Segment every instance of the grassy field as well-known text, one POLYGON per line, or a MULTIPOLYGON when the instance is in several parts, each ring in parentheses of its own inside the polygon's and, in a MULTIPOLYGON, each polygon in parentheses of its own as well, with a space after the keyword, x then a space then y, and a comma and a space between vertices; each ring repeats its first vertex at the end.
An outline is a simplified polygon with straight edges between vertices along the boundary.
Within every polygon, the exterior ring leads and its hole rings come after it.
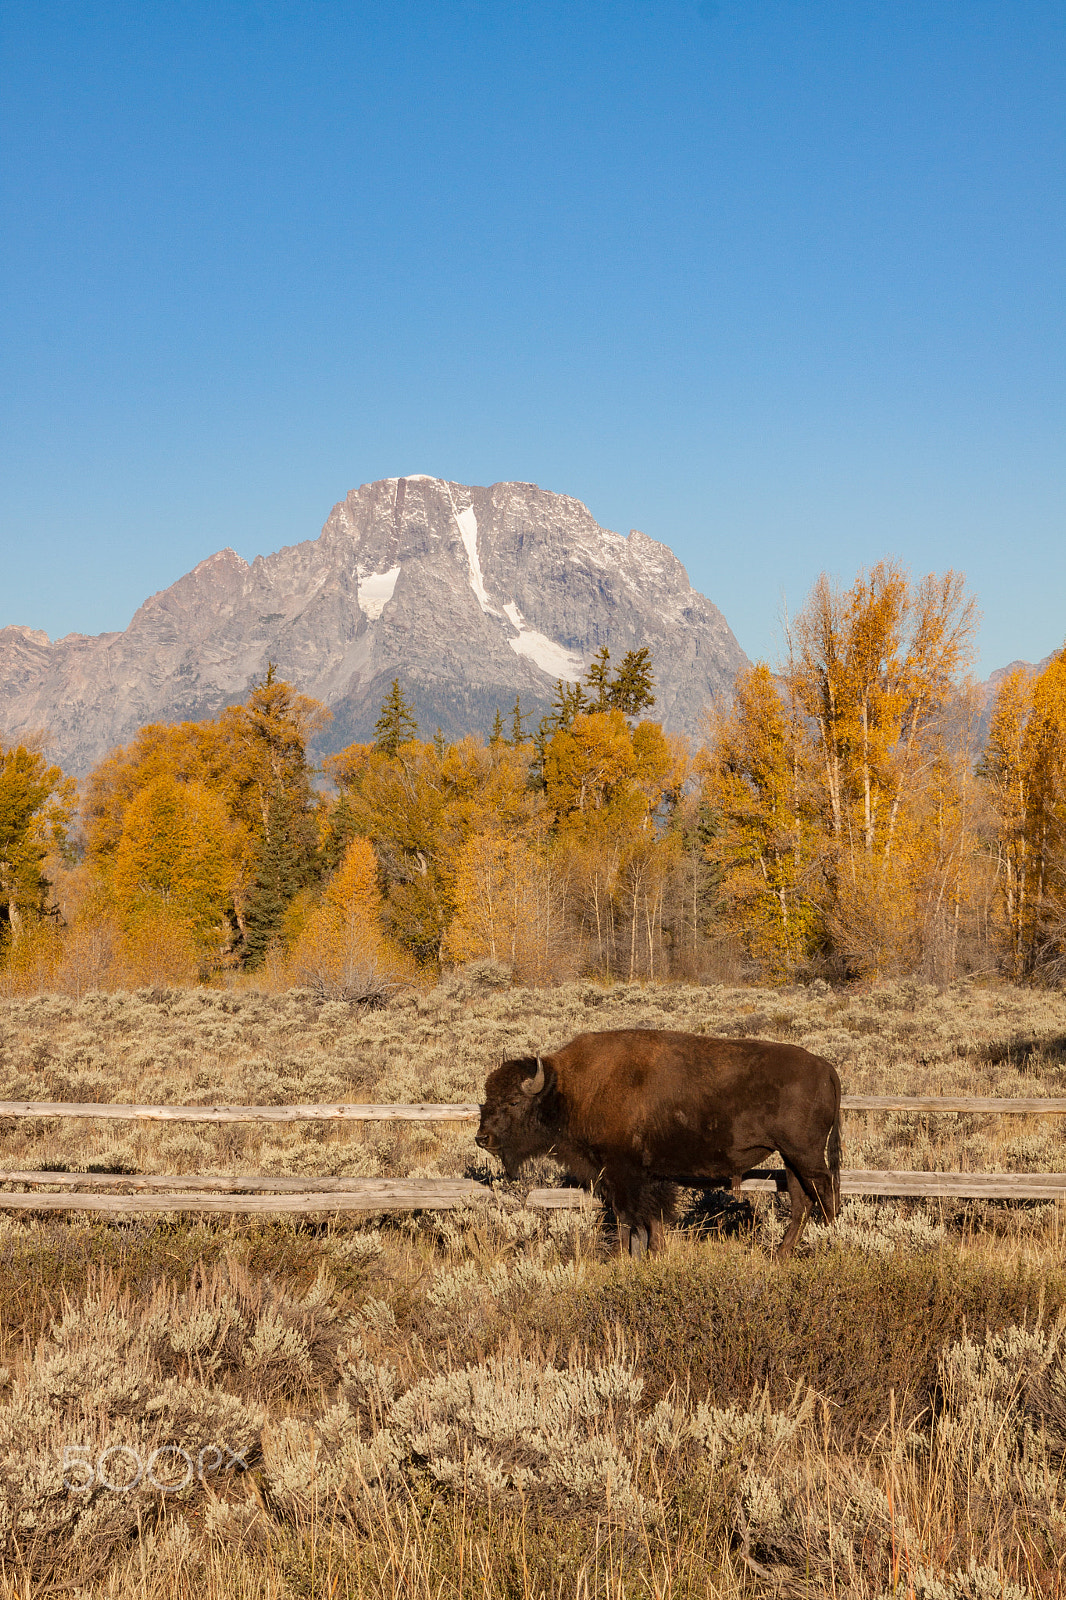
MULTIPOLYGON (((525 1210, 525 1189, 553 1178, 545 1162, 511 1186, 473 1145, 473 1125, 123 1125, 11 1119, 2 1126, 1 1167, 128 1171, 477 1176, 492 1181, 490 1198, 466 1212, 383 1217, 86 1220, 0 1213, 0 1554, 5 1592, 234 1596, 479 1596, 914 1595, 922 1600, 1060 1593, 1066 1588, 1066 1285, 1062 1219, 1055 1205, 851 1203, 833 1230, 810 1227, 793 1263, 775 1267, 768 1251, 784 1227, 776 1205, 736 1206, 723 1195, 691 1206, 661 1257, 621 1261, 597 1217, 525 1210)), ((368 1014, 299 993, 193 990, 0 1001, 0 1099, 198 1102, 474 1100, 500 1056, 552 1048, 583 1028, 642 1025, 794 1040, 831 1057, 850 1092, 1066 1095, 1066 995, 906 982, 866 992, 576 985, 538 991, 511 988, 486 964, 368 1014)), ((885 1115, 847 1118, 847 1166, 1066 1171, 1066 1118, 885 1115)))

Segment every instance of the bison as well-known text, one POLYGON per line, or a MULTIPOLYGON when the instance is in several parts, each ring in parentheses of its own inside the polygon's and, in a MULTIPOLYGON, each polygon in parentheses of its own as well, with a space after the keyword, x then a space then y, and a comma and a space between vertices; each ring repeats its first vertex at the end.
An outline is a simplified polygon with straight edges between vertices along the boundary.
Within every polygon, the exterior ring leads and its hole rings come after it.
POLYGON ((638 1029, 581 1033, 555 1054, 505 1061, 487 1077, 476 1143, 499 1159, 512 1180, 531 1157, 550 1154, 581 1182, 595 1187, 611 1206, 619 1223, 621 1248, 636 1256, 662 1247, 665 1223, 673 1216, 677 1185, 738 1188, 741 1176, 777 1150, 784 1161, 791 1204, 791 1222, 777 1254, 788 1257, 815 1203, 829 1222, 836 1216, 839 1200, 841 1090, 837 1071, 828 1061, 795 1045, 752 1039, 722 1039, 673 1031, 638 1029))

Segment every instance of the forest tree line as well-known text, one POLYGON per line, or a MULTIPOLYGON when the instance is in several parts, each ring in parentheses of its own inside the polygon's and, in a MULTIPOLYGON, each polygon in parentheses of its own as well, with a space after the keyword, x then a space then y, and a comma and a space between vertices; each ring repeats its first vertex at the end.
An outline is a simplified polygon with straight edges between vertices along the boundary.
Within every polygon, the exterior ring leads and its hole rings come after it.
POLYGON ((741 673, 730 704, 709 708, 704 740, 696 747, 654 721, 654 664, 642 649, 614 665, 604 647, 580 684, 558 683, 550 715, 529 731, 519 701, 483 738, 423 739, 397 680, 383 703, 373 742, 353 744, 313 768, 307 749, 331 713, 268 670, 246 699, 210 721, 146 725, 77 786, 33 740, 0 748, 0 977, 7 988, 135 986, 250 974, 347 998, 368 997, 419 973, 487 957, 528 983, 585 975, 613 978, 874 978, 913 972, 942 983, 968 971, 1052 981, 1066 976, 1066 649, 1039 674, 1017 670, 1001 684, 981 739, 980 707, 969 674, 977 615, 959 574, 912 579, 896 562, 881 562, 843 589, 823 576, 785 632, 785 660, 741 673))

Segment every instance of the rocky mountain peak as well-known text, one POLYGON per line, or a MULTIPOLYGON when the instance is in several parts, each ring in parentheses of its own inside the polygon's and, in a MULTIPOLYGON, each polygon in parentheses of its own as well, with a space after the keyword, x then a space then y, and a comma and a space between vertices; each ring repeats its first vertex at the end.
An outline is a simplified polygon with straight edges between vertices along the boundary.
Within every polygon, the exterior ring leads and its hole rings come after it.
POLYGON ((603 644, 617 661, 629 649, 650 647, 657 676, 657 714, 668 728, 695 734, 710 698, 727 692, 746 659, 717 607, 691 588, 684 568, 669 548, 635 529, 626 537, 601 527, 581 501, 522 483, 469 486, 419 474, 361 485, 334 507, 320 535, 247 563, 230 548, 216 552, 171 586, 146 600, 123 634, 50 642, 30 628, 0 629, 0 726, 9 739, 25 728, 45 726, 53 733, 55 753, 69 770, 82 773, 146 721, 202 717, 242 698, 272 660, 281 674, 332 707, 323 750, 369 736, 388 685, 398 677, 427 737, 439 725, 447 736, 489 729, 497 704, 507 713, 518 695, 531 718, 544 713, 557 678, 577 680, 603 644))

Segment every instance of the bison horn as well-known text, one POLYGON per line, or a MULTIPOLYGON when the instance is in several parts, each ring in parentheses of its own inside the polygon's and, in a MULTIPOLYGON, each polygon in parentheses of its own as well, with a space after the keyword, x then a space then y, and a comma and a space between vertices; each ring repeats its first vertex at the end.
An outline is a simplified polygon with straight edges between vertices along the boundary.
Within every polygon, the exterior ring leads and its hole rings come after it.
POLYGON ((526 1095, 531 1097, 541 1092, 545 1084, 545 1074, 542 1059, 537 1057, 537 1071, 533 1078, 521 1081, 521 1089, 526 1095))

